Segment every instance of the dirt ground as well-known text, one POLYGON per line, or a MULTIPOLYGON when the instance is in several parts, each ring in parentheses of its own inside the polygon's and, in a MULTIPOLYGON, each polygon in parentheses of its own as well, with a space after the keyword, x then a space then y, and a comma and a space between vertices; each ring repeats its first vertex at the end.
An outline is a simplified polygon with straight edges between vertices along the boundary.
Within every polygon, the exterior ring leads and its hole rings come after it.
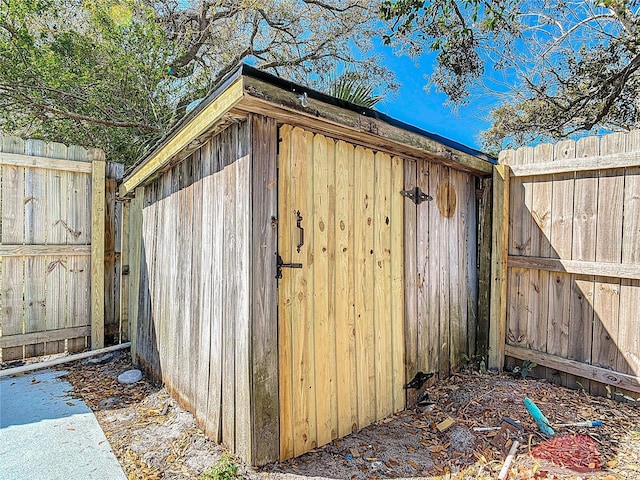
MULTIPOLYGON (((555 386, 545 381, 471 372, 432 382, 422 389, 429 393, 429 401, 420 407, 404 411, 298 458, 256 469, 240 464, 240 471, 244 477, 253 480, 268 478, 279 480, 322 478, 345 479, 394 478, 488 479, 497 477, 512 442, 516 439, 521 445, 508 473, 511 479, 547 478, 552 479, 640 479, 640 405, 618 402, 555 386), (591 428, 556 428, 557 436, 588 435, 596 444, 599 467, 596 462, 577 472, 532 456, 530 451, 547 440, 539 431, 523 404, 525 396, 534 400, 552 424, 601 419, 603 426, 591 428), (499 448, 490 443, 498 432, 475 432, 473 426, 498 426, 503 415, 522 423, 523 430, 514 434, 499 448)), ((162 386, 143 379, 132 386, 117 383, 117 375, 132 368, 128 352, 116 353, 64 365, 76 396, 83 398, 94 411, 113 449, 129 479, 198 479, 226 450, 206 438, 190 414, 179 407, 162 386)), ((583 452, 567 453, 580 456, 583 452)))

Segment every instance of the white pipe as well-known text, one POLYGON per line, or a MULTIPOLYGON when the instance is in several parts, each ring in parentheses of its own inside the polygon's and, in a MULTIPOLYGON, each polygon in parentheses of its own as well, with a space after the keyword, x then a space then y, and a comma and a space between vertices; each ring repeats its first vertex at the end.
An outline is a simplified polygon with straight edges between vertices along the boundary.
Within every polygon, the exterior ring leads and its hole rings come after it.
POLYGON ((500 472, 497 480, 506 480, 509 471, 510 465, 512 461, 516 454, 517 448, 519 447, 519 443, 516 439, 513 443, 509 451, 508 455, 500 472))
POLYGON ((70 362, 87 358, 98 355, 128 348, 131 346, 131 342, 125 343, 100 349, 70 355, 50 360, 8 369, 0 370, 0 378, 7 376, 16 375, 39 369, 45 368, 70 362))

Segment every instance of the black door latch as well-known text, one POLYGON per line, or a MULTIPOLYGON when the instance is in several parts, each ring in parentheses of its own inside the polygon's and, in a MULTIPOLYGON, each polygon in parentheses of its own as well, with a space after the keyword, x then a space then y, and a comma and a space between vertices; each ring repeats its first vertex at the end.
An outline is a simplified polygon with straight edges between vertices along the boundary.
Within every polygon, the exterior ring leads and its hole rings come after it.
POLYGON ((276 253, 276 259, 277 257, 276 265, 277 269, 276 278, 281 280, 282 276, 282 268, 293 268, 300 269, 303 267, 302 263, 284 263, 280 255, 276 253))

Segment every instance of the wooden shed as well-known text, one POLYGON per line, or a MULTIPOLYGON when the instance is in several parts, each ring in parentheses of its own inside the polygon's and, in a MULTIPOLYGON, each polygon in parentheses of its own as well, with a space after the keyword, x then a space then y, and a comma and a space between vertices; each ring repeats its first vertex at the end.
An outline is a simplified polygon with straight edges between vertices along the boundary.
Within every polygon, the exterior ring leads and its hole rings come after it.
POLYGON ((493 169, 489 158, 475 150, 396 121, 377 112, 349 104, 242 65, 193 110, 125 177, 119 191, 126 202, 129 277, 128 308, 135 361, 164 382, 181 403, 191 410, 207 434, 256 466, 296 456, 405 408, 407 392, 402 386, 419 371, 447 374, 486 345, 487 314, 478 314, 480 217, 488 189, 481 188, 493 169))

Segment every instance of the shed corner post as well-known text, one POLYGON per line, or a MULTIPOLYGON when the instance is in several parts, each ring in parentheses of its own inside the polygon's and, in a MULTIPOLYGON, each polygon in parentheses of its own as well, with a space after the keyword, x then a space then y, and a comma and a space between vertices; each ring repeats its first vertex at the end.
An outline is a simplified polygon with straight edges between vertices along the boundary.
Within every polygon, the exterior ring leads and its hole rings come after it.
POLYGON ((105 195, 106 165, 104 151, 97 149, 89 149, 88 154, 88 159, 92 164, 92 186, 91 249, 91 349, 95 350, 104 347, 104 335, 105 303, 104 299, 105 281, 104 257, 105 247, 105 214, 106 202, 105 195))
POLYGON ((251 282, 251 337, 250 341, 251 355, 251 398, 250 402, 251 416, 252 445, 250 462, 254 467, 280 460, 280 446, 278 352, 278 325, 276 268, 275 256, 277 249, 277 223, 272 220, 278 216, 277 164, 278 128, 276 119, 255 115, 250 115, 251 153, 251 187, 252 191, 251 250, 252 265, 251 282))
POLYGON ((500 164, 494 167, 493 174, 493 208, 491 284, 488 367, 502 372, 504 365, 504 356, 506 336, 506 305, 507 283, 507 265, 509 218, 509 168, 505 160, 510 151, 502 151, 500 155, 500 164))

